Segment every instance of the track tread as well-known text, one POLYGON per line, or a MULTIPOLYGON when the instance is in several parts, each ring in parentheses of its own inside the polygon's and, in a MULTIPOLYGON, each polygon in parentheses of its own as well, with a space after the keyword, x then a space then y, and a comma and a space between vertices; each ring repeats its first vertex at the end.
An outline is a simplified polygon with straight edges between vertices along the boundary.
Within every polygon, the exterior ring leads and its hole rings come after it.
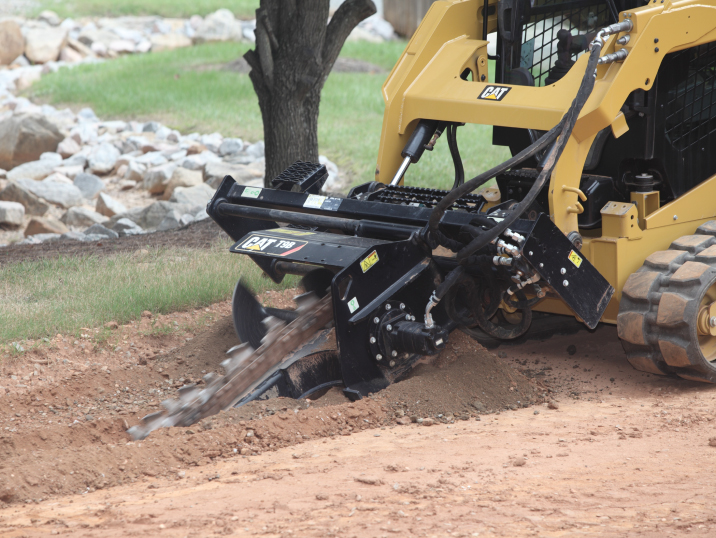
POLYGON ((672 242, 668 250, 655 252, 648 257, 641 268, 631 275, 624 286, 617 323, 618 333, 629 361, 635 369, 662 375, 675 374, 686 379, 716 383, 716 364, 709 363, 704 357, 698 344, 697 331, 694 321, 699 308, 698 302, 703 294, 716 280, 716 220, 701 225, 693 235, 683 236, 672 242))

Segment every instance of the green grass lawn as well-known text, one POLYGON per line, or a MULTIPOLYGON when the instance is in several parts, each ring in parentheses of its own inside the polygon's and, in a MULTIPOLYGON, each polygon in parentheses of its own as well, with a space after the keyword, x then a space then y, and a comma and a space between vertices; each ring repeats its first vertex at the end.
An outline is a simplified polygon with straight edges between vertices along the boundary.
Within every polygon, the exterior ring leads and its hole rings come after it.
POLYGON ((212 304, 229 298, 240 276, 253 290, 282 289, 297 286, 297 278, 288 276, 280 286, 273 285, 247 257, 228 254, 227 244, 210 249, 154 249, 142 254, 124 254, 107 257, 72 257, 3 265, 0 274, 0 344, 76 332, 82 327, 99 327, 110 320, 122 324, 140 317, 142 311, 148 310, 154 313, 168 313, 212 304))
POLYGON ((158 15, 166 17, 182 17, 187 18, 196 14, 204 16, 221 8, 230 9, 238 18, 251 19, 255 18, 255 11, 259 5, 259 0, 41 0, 33 11, 34 15, 45 9, 49 9, 58 13, 62 17, 107 16, 146 15, 158 15))
MULTIPOLYGON (((226 136, 237 136, 252 140, 262 139, 262 124, 257 100, 248 75, 222 70, 222 65, 234 60, 247 51, 250 46, 243 44, 224 43, 206 45, 153 54, 129 56, 100 64, 82 66, 45 77, 31 89, 30 96, 60 106, 91 106, 101 118, 135 119, 157 119, 183 132, 220 132, 226 136)), ((349 174, 354 184, 372 180, 378 151, 384 106, 380 90, 386 74, 332 73, 323 91, 319 123, 319 150, 349 174)), ((459 130, 459 142, 468 178, 508 157, 506 149, 491 147, 491 128, 483 126, 467 126, 459 130)), ((442 140, 432 154, 427 154, 419 164, 411 168, 407 177, 408 184, 446 188, 452 184, 453 168, 446 142, 442 140)), ((348 41, 342 52, 343 56, 365 60, 389 70, 403 51, 406 42, 398 41, 381 44, 348 41)))

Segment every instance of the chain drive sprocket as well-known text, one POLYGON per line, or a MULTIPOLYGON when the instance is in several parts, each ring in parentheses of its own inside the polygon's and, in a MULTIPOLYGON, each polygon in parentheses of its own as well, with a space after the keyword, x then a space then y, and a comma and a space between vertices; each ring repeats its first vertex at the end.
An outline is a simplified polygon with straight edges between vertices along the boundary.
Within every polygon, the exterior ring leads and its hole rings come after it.
POLYGON ((268 331, 259 348, 255 350, 247 343, 234 347, 226 353, 230 356, 221 364, 225 371, 225 376, 209 373, 204 378, 206 386, 202 389, 193 384, 179 388, 179 398, 166 400, 162 404, 165 410, 145 416, 140 424, 129 429, 128 433, 136 440, 144 439, 153 431, 162 427, 181 426, 186 427, 233 406, 270 374, 278 368, 286 356, 309 340, 313 334, 327 325, 333 318, 331 298, 330 294, 320 300, 312 293, 296 297, 298 318, 288 324, 274 317, 265 319, 268 331))

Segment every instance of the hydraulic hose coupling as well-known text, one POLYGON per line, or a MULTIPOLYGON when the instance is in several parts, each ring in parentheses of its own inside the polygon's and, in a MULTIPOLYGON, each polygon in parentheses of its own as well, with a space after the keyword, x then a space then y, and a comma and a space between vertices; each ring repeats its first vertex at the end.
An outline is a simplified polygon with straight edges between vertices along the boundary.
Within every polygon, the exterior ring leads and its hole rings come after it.
POLYGON ((509 228, 505 230, 504 235, 510 238, 515 241, 519 244, 521 244, 525 241, 525 237, 515 232, 514 232, 509 228))
POLYGON ((493 258, 493 264, 496 266, 512 266, 513 260, 512 258, 508 258, 500 256, 496 256, 494 257, 493 258))
POLYGON ((622 61, 626 59, 628 55, 628 50, 623 48, 615 52, 608 54, 599 58, 598 60, 598 64, 609 64, 618 61, 622 61))
POLYGON ((426 307, 424 319, 426 328, 431 329, 435 326, 435 324, 431 314, 431 310, 440 302, 440 299, 436 296, 436 292, 434 290, 426 307))
POLYGON ((613 24, 600 30, 597 34, 594 40, 590 45, 589 49, 596 45, 603 46, 608 36, 624 32, 630 32, 633 28, 633 24, 630 19, 626 19, 619 23, 613 24))

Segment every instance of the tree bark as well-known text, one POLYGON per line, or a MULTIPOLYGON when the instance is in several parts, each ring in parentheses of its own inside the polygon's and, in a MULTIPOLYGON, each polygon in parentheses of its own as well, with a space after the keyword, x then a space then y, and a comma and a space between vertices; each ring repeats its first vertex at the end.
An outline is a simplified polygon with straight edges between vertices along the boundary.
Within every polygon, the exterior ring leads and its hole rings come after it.
POLYGON ((347 37, 358 23, 377 11, 372 0, 346 0, 338 9, 328 24, 329 0, 261 0, 257 13, 256 47, 244 55, 251 68, 249 75, 258 98, 263 121, 266 163, 265 186, 269 186, 272 179, 297 160, 318 162, 317 128, 321 91, 347 37))

